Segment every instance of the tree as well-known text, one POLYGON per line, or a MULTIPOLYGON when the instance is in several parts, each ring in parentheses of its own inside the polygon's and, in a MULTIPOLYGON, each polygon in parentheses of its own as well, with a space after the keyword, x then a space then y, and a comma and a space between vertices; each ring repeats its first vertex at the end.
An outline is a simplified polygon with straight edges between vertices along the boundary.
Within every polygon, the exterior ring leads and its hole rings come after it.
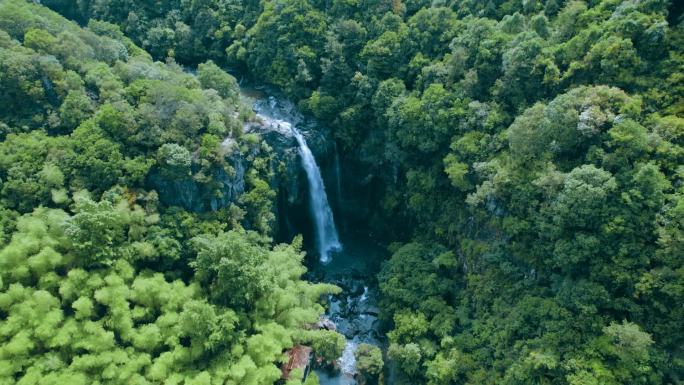
POLYGON ((354 353, 356 360, 356 366, 362 379, 362 383, 375 383, 380 375, 381 376, 384 363, 382 357, 381 349, 376 346, 363 343, 365 344, 360 344, 354 353))
POLYGON ((190 152, 180 145, 173 143, 166 143, 159 148, 157 155, 162 174, 163 174, 171 178, 178 179, 191 175, 191 167, 192 161, 190 152))
POLYGON ((346 345, 346 338, 342 335, 334 331, 322 330, 312 330, 306 332, 302 337, 304 343, 312 347, 317 357, 319 357, 328 362, 333 362, 341 357, 346 345))
POLYGON ((237 82, 234 77, 233 77, 219 68, 212 60, 198 65, 198 78, 203 88, 209 88, 217 90, 221 97, 234 101, 238 96, 238 87, 237 82))
POLYGON ((399 364, 403 371, 410 376, 416 376, 420 374, 422 359, 422 353, 418 344, 412 342, 404 345, 394 344, 396 343, 390 344, 388 351, 388 357, 398 364, 399 364))
POLYGON ((71 241, 78 260, 77 264, 81 266, 94 266, 111 265, 120 256, 118 249, 126 239, 126 228, 129 223, 129 219, 125 201, 119 201, 117 206, 112 202, 107 201, 95 202, 83 194, 77 194, 75 198, 75 208, 76 214, 67 223, 65 230, 71 241))
POLYGON ((124 167, 123 166, 124 160, 120 150, 120 145, 108 139, 101 130, 92 120, 88 120, 79 126, 72 134, 75 145, 74 152, 76 153, 70 160, 73 175, 81 186, 91 190, 97 189, 101 191, 117 183, 118 179, 122 176, 124 167))
POLYGON ((420 97, 413 95, 396 99, 386 114, 388 120, 390 132, 400 145, 410 151, 416 151, 424 153, 434 152, 442 148, 453 133, 449 123, 461 114, 460 101, 451 94, 441 84, 431 84, 420 97))
MULTIPOLYGON (((240 130, 253 113, 235 97, 234 80, 218 69, 224 65, 278 89, 335 140, 350 196, 367 219, 367 230, 383 243, 397 242, 377 279, 382 293, 381 316, 389 335, 389 357, 403 369, 398 382, 425 384, 676 384, 682 379, 683 278, 682 259, 682 165, 684 161, 681 6, 669 1, 517 1, 284 0, 276 2, 217 0, 142 2, 42 0, 78 23, 70 22, 32 1, 0 1, 0 317, 0 382, 37 384, 152 383, 259 385, 277 382, 282 352, 305 339, 323 309, 321 299, 336 288, 304 282, 301 245, 271 247, 268 235, 275 217, 277 159, 256 136, 240 130), (243 175, 246 193, 228 196, 224 178, 243 175), (169 208, 167 196, 188 194, 196 205, 169 208), (82 208, 82 189, 89 190, 91 203, 82 208), (230 152, 219 145, 230 134, 230 152), (168 184, 155 183, 163 173, 168 184)), ((333 333, 315 333, 320 350, 338 353, 341 339, 333 333)))
POLYGON ((92 101, 81 91, 70 91, 65 98, 64 101, 60 107, 59 111, 62 124, 67 132, 71 131, 91 116, 93 110, 92 101))
POLYGON ((194 248, 197 255, 196 260, 192 264, 199 280, 211 288, 211 297, 216 303, 244 308, 252 306, 259 297, 267 292, 271 284, 270 277, 264 275, 262 266, 267 258, 267 253, 254 233, 241 233, 237 231, 232 231, 216 236, 199 236, 193 239, 194 248))
POLYGON ((376 39, 368 42, 361 52, 361 58, 366 60, 366 65, 373 75, 378 78, 387 77, 395 72, 394 64, 403 62, 405 53, 402 43, 403 37, 408 31, 404 25, 399 31, 386 31, 376 39))
MULTIPOLYGON (((402 309, 423 309, 431 314, 433 310, 428 308, 431 302, 427 300, 433 297, 438 298, 447 292, 449 286, 452 282, 439 274, 437 267, 431 261, 443 251, 438 247, 432 247, 416 243, 412 243, 403 246, 397 250, 378 276, 380 289, 383 295, 381 302, 382 307, 390 316, 402 309)), ((409 339, 416 337, 427 330, 410 323, 406 328, 409 339)), ((417 320, 418 325, 426 325, 425 314, 417 314, 409 316, 405 315, 400 318, 408 318, 417 320)), ((403 336, 403 331, 398 331, 398 336, 403 336)))

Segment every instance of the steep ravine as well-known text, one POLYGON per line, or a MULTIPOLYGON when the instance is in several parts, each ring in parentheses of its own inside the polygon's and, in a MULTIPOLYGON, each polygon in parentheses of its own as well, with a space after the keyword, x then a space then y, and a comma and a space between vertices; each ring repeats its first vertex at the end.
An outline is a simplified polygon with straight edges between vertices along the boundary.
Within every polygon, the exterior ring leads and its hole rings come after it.
POLYGON ((308 278, 313 281, 331 283, 343 288, 341 293, 330 297, 327 316, 347 339, 345 351, 334 368, 319 368, 315 369, 322 385, 349 385, 356 384, 354 377, 356 371, 354 353, 359 344, 366 343, 383 346, 383 339, 379 331, 378 310, 378 292, 375 277, 384 254, 384 249, 374 242, 362 226, 341 227, 339 240, 335 226, 345 222, 345 216, 342 210, 342 167, 334 146, 326 137, 325 130, 302 116, 288 101, 246 89, 244 96, 252 103, 257 114, 256 122, 246 125, 246 131, 259 133, 274 150, 280 169, 274 184, 279 194, 279 236, 285 241, 294 234, 303 233, 309 256, 307 263, 309 270, 308 278), (307 154, 307 142, 311 143, 312 154, 307 154), (320 170, 328 173, 321 175, 310 175, 320 170), (313 165, 306 163, 318 160, 322 163, 313 165), (319 191, 322 187, 329 192, 319 191), (323 193, 323 200, 317 194, 323 193), (315 159, 306 156, 313 155, 315 159))

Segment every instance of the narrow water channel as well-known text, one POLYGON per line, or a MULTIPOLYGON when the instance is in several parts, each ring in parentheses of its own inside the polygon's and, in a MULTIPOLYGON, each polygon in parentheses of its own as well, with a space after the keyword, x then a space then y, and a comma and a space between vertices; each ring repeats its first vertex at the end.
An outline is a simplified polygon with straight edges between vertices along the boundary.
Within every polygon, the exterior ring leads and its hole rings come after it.
POLYGON ((342 233, 342 240, 345 246, 343 250, 334 254, 332 261, 327 264, 318 263, 310 268, 310 273, 312 280, 332 283, 342 288, 342 294, 330 297, 330 306, 326 315, 335 323, 338 331, 346 337, 348 343, 342 356, 339 360, 340 371, 331 373, 324 370, 315 370, 322 385, 351 385, 356 383, 353 377, 356 370, 355 365, 354 352, 360 343, 367 343, 379 346, 383 345, 379 331, 378 312, 378 295, 375 277, 379 263, 385 251, 365 235, 357 233, 342 233))

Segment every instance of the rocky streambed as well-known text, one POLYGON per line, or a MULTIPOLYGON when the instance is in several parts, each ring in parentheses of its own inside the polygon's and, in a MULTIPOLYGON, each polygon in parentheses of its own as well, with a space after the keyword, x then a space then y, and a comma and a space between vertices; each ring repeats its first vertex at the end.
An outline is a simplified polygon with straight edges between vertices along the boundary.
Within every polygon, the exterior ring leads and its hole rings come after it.
POLYGON ((308 278, 313 281, 331 283, 340 287, 342 292, 329 298, 330 305, 326 316, 336 325, 337 331, 346 337, 347 341, 344 353, 338 360, 338 365, 335 369, 325 368, 315 369, 322 385, 350 385, 355 384, 356 365, 354 352, 362 342, 383 347, 384 343, 380 331, 378 300, 378 294, 375 276, 378 270, 381 259, 385 251, 368 236, 361 233, 342 233, 344 249, 334 255, 330 264, 316 263, 311 269, 308 278))

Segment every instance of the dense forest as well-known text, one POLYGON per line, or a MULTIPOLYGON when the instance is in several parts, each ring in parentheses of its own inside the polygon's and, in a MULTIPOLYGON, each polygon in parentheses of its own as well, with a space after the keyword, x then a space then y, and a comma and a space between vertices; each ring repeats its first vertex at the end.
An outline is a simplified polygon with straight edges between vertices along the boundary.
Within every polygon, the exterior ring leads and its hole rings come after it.
MULTIPOLYGON (((391 384, 383 373, 380 352, 364 345, 358 360, 360 382, 392 385, 559 384, 563 385, 684 384, 684 5, 674 0, 261 0, 41 0, 0 0, 0 384, 272 384, 280 381, 284 351, 299 343, 312 346, 317 355, 333 360, 345 345, 337 332, 309 328, 324 311, 327 295, 339 292, 337 286, 306 281, 302 237, 276 245, 277 189, 273 186, 281 165, 276 153, 258 135, 241 130, 255 115, 240 96, 237 77, 276 88, 330 131, 352 187, 366 198, 364 225, 391 251, 377 275, 381 318, 386 330, 385 365, 397 369, 391 384)), ((306 383, 318 384, 315 374, 306 383)))

